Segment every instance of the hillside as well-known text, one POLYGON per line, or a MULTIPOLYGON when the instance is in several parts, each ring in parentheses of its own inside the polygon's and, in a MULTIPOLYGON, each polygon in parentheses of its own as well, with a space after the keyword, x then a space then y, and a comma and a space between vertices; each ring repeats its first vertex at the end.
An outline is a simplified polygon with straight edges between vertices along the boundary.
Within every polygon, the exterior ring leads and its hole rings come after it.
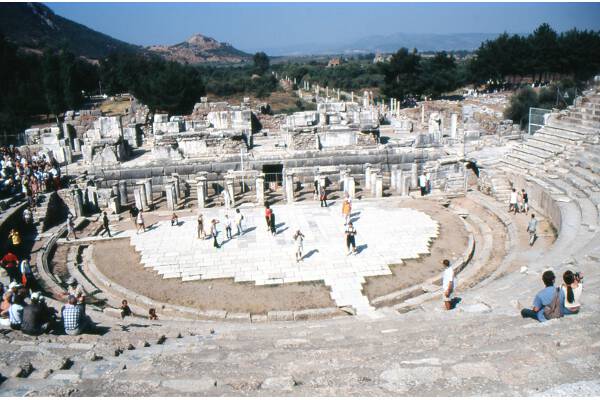
POLYGON ((197 33, 184 42, 169 46, 161 46, 159 45, 147 47, 148 50, 155 53, 168 60, 176 61, 184 63, 197 64, 209 62, 238 63, 250 60, 252 56, 235 48, 228 43, 220 42, 212 38, 204 36, 197 33))
POLYGON ((55 14, 51 9, 40 3, 2 3, 0 17, 0 32, 9 40, 26 49, 41 50, 48 47, 52 48, 65 47, 78 56, 93 59, 98 59, 107 55, 112 51, 131 51, 138 52, 144 50, 140 47, 123 42, 55 14))

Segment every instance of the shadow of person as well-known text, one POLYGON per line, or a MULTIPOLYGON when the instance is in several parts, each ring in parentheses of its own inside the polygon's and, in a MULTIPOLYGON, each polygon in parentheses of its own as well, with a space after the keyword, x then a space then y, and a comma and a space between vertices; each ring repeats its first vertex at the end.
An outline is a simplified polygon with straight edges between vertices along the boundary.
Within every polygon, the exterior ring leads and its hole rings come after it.
POLYGON ((367 244, 363 244, 356 247, 356 253, 359 254, 363 251, 367 249, 368 247, 368 245, 367 244))
POLYGON ((313 255, 319 252, 319 250, 317 249, 312 249, 302 257, 303 260, 306 259, 310 258, 313 255))
POLYGON ((463 299, 459 297, 455 297, 451 299, 450 303, 451 309, 454 309, 462 300, 463 299))

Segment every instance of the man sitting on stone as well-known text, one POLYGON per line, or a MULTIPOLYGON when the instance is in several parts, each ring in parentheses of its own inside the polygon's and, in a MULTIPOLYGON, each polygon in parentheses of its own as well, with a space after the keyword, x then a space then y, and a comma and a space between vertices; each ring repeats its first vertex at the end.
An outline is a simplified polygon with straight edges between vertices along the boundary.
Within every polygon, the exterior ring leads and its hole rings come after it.
POLYGON ((61 309, 61 316, 65 332, 68 335, 79 335, 85 331, 88 326, 89 322, 81 305, 82 304, 77 304, 77 299, 75 296, 69 295, 67 304, 61 309))
POLYGON ((544 322, 548 320, 544 314, 544 307, 549 306, 557 295, 561 296, 560 302, 564 302, 564 298, 562 298, 561 291, 559 291, 554 287, 555 275, 551 270, 548 270, 543 273, 542 278, 545 285, 544 289, 537 293, 534 299, 532 309, 525 308, 520 311, 523 318, 532 318, 537 320, 540 322, 544 322))
POLYGON ((85 311, 85 305, 86 293, 82 285, 78 284, 77 280, 72 277, 67 281, 68 287, 67 294, 76 298, 78 304, 82 306, 85 311))
POLYGON ((49 332, 52 326, 51 314, 40 292, 34 292, 31 296, 31 304, 25 306, 23 312, 23 316, 21 328, 22 332, 26 334, 35 336, 49 332))

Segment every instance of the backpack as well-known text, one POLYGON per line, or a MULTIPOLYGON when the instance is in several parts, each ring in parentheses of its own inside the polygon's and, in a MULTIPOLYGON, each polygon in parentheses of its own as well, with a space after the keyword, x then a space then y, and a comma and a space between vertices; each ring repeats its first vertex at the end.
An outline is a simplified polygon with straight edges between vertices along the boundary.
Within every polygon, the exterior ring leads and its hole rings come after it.
POLYGON ((556 288, 555 295, 549 305, 544 307, 543 311, 545 318, 549 320, 552 319, 563 317, 563 314, 560 305, 560 288, 556 288))

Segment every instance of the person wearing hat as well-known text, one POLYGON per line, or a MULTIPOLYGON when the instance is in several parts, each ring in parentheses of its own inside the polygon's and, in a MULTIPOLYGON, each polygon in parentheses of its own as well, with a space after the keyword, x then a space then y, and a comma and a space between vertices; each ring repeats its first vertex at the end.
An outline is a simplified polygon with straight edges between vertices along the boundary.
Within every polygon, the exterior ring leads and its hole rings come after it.
POLYGON ((50 313, 40 292, 34 292, 31 296, 31 304, 25 306, 23 312, 23 316, 21 325, 21 329, 24 334, 36 336, 50 331, 51 323, 50 313))
POLYGON ((77 304, 83 305, 85 308, 85 301, 86 295, 85 291, 82 286, 83 285, 78 284, 77 280, 72 277, 67 280, 68 288, 67 295, 74 296, 77 300, 77 304))

